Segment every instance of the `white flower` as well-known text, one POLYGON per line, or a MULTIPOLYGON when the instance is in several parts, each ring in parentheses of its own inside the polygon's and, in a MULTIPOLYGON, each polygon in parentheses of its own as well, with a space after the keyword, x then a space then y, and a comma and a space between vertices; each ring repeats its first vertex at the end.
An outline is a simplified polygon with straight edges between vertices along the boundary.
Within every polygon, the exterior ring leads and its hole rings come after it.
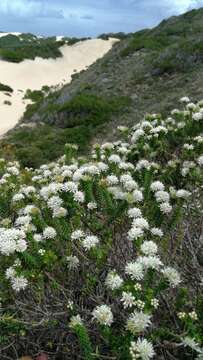
POLYGON ((187 143, 183 145, 183 148, 187 150, 194 150, 194 145, 190 144, 187 144, 187 143))
POLYGON ((188 111, 189 110, 195 110, 196 109, 196 105, 193 103, 188 103, 186 107, 188 111))
POLYGON ((79 265, 79 259, 75 256, 67 256, 66 259, 68 263, 68 265, 70 269, 74 269, 78 267, 79 265))
POLYGON ((101 148, 105 150, 107 149, 108 150, 112 150, 114 148, 114 144, 110 143, 105 143, 101 145, 101 148))
POLYGON ((197 113, 193 113, 192 117, 194 121, 198 121, 197 122, 203 119, 203 113, 201 112, 195 112, 197 113))
POLYGON ((125 190, 131 192, 129 191, 133 191, 132 190, 137 188, 137 183, 133 180, 128 180, 130 181, 126 181, 123 185, 125 190))
POLYGON ((136 143, 138 139, 144 135, 146 133, 141 129, 137 129, 133 134, 131 138, 131 142, 134 143, 136 143))
POLYGON ((44 255, 46 251, 43 249, 39 249, 38 252, 40 255, 44 255))
POLYGON ((132 355, 132 360, 138 359, 145 360, 149 360, 154 357, 155 353, 153 346, 148 340, 144 339, 138 338, 137 342, 131 342, 130 351, 131 357, 132 355))
POLYGON ((133 194, 133 198, 135 202, 141 202, 143 199, 143 195, 141 191, 139 190, 134 190, 132 196, 133 194))
POLYGON ((198 317, 196 312, 194 311, 192 311, 188 314, 192 320, 198 320, 198 317))
POLYGON ((13 267, 9 267, 6 271, 5 275, 7 279, 11 279, 15 277, 16 275, 16 271, 13 267))
POLYGON ((203 155, 202 155, 198 157, 197 162, 199 166, 203 166, 203 155))
POLYGON ((48 201, 47 203, 48 207, 52 209, 60 207, 63 203, 62 199, 58 196, 52 196, 48 201))
POLYGON ((136 335, 144 331, 151 323, 150 319, 151 317, 151 316, 141 311, 134 311, 129 317, 127 321, 126 328, 128 330, 134 335, 136 335))
POLYGON ((162 270, 162 272, 164 276, 168 280, 171 287, 175 287, 179 285, 181 281, 179 273, 173 268, 171 267, 166 267, 166 268, 162 270))
POLYGON ((42 235, 40 234, 34 234, 33 237, 36 242, 41 242, 43 239, 42 235))
POLYGON ((77 326, 82 326, 83 324, 83 322, 81 317, 78 313, 78 315, 74 316, 71 317, 69 325, 71 329, 72 328, 73 328, 77 326))
POLYGON ((66 216, 67 214, 67 210, 65 208, 61 207, 57 208, 54 208, 53 213, 53 218, 61 218, 66 216))
POLYGON ((71 240, 79 240, 84 237, 84 232, 80 229, 73 231, 71 235, 71 240))
POLYGON ((69 192, 73 193, 77 192, 78 187, 76 183, 71 181, 67 181, 69 182, 65 182, 62 186, 62 190, 65 192, 69 192))
POLYGON ((142 214, 140 209, 135 207, 133 208, 132 208, 128 210, 128 214, 129 218, 133 218, 142 217, 142 214))
POLYGON ((17 167, 13 166, 10 167, 9 168, 8 166, 7 171, 13 175, 17 176, 18 174, 19 176, 19 169, 17 167))
POLYGON ((160 190, 162 191, 157 191, 155 194, 155 195, 157 202, 169 202, 170 197, 168 193, 165 191, 164 191, 160 190))
POLYGON ((161 237, 163 236, 163 233, 161 229, 157 228, 156 229, 155 227, 151 229, 151 233, 156 236, 161 237))
POLYGON ((17 292, 18 292, 25 289, 27 287, 28 283, 27 279, 23 276, 20 276, 12 278, 11 282, 12 284, 12 288, 17 292))
POLYGON ((155 192, 158 191, 164 191, 165 186, 164 185, 163 183, 159 181, 154 181, 156 182, 152 182, 150 188, 151 190, 155 192))
POLYGON ((23 225, 25 225, 30 224, 30 223, 32 219, 29 215, 24 215, 26 216, 19 216, 16 220, 15 222, 16 226, 23 225))
POLYGON ((20 239, 16 241, 16 251, 19 252, 24 252, 27 248, 27 243, 24 239, 20 239))
POLYGON ((108 175, 106 179, 108 184, 108 185, 112 186, 113 185, 117 185, 119 182, 118 178, 116 177, 118 176, 113 175, 109 175, 109 177, 108 175))
POLYGON ((23 200, 25 198, 23 194, 21 193, 16 194, 14 195, 12 200, 14 201, 12 202, 17 202, 23 200))
POLYGON ((129 240, 134 241, 132 240, 136 240, 140 237, 143 236, 143 229, 139 227, 135 227, 135 226, 131 228, 128 232, 128 236, 129 240))
POLYGON ((144 269, 142 264, 138 262, 134 261, 136 262, 129 262, 125 267, 125 273, 131 277, 131 279, 136 280, 142 280, 144 276, 144 269))
POLYGON ((131 292, 122 292, 122 296, 121 301, 123 304, 124 309, 129 308, 131 308, 135 303, 135 298, 132 294, 131 292))
POLYGON ((123 283, 123 279, 117 274, 116 273, 115 271, 111 271, 107 276, 105 281, 105 285, 112 290, 113 290, 117 289, 121 287, 123 283))
POLYGON ((182 189, 178 190, 176 192, 176 197, 179 198, 187 199, 191 194, 189 191, 182 189))
POLYGON ((180 102, 185 103, 189 103, 190 101, 189 97, 185 96, 186 97, 182 97, 180 100, 180 102))
POLYGON ((131 175, 131 174, 128 173, 126 174, 121 175, 120 180, 121 183, 123 184, 129 181, 132 181, 133 179, 131 175))
POLYGON ((154 256, 140 256, 137 260, 138 263, 142 265, 144 269, 149 269, 149 268, 157 270, 159 270, 159 268, 163 265, 160 259, 158 258, 160 257, 154 256))
POLYGON ((136 166, 136 170, 139 171, 143 169, 148 169, 148 171, 151 167, 151 165, 149 161, 144 159, 143 159, 139 161, 136 166))
POLYGON ((26 243, 27 242, 21 241, 25 239, 25 235, 24 231, 17 229, 10 229, 0 228, 0 253, 2 253, 4 255, 8 255, 12 254, 16 251, 17 251, 21 252, 25 250, 27 246, 26 243))
POLYGON ((113 315, 111 310, 109 306, 105 305, 100 305, 95 308, 92 313, 93 317, 99 324, 109 326, 112 324, 113 320, 113 315))
POLYGON ((160 204, 160 209, 163 214, 167 214, 171 212, 172 211, 172 207, 168 202, 164 202, 160 204))
POLYGON ((133 220, 133 227, 138 228, 145 229, 149 229, 149 224, 147 220, 142 217, 139 217, 133 220))
POLYGON ((57 234, 54 228, 52 227, 46 227, 43 232, 43 238, 46 239, 51 239, 55 238, 57 234))
POLYGON ((91 202, 87 204, 87 208, 90 210, 98 209, 97 208, 97 204, 95 202, 91 202))
POLYGON ((121 161, 121 159, 119 155, 114 154, 110 156, 108 160, 109 160, 110 163, 119 164, 121 161))
POLYGON ((74 200, 80 203, 83 203, 85 198, 83 192, 79 191, 78 191, 76 192, 75 192, 74 196, 74 200))
POLYGON ((86 249, 84 250, 89 250, 94 247, 99 243, 99 240, 97 236, 92 235, 88 235, 88 237, 87 235, 83 241, 82 242, 82 246, 86 249))
POLYGON ((182 339, 182 343, 185 347, 189 347, 194 350, 198 352, 202 351, 201 350, 198 344, 193 338, 186 336, 188 337, 186 337, 182 339))
POLYGON ((141 246, 141 251, 146 255, 155 255, 157 253, 158 249, 158 248, 155 242, 151 241, 144 241, 144 242, 141 246))
POLYGON ((159 300, 155 298, 154 297, 151 301, 151 305, 156 309, 158 308, 159 304, 159 300))

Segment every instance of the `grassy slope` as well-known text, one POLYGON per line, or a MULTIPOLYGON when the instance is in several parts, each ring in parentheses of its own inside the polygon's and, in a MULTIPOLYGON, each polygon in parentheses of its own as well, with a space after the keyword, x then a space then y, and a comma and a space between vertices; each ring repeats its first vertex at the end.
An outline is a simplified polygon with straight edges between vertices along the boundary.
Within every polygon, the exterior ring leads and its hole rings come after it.
POLYGON ((114 46, 112 50, 94 64, 86 71, 73 75, 73 81, 61 90, 45 100, 40 101, 28 109, 22 122, 36 124, 40 123, 40 130, 36 127, 31 129, 19 128, 9 134, 8 139, 4 140, 4 150, 11 142, 18 159, 23 160, 24 165, 28 164, 37 165, 51 159, 41 150, 41 144, 47 148, 47 154, 49 147, 53 148, 52 156, 56 157, 63 152, 64 142, 67 141, 76 140, 82 151, 87 148, 84 143, 88 144, 90 138, 99 142, 103 139, 110 140, 114 137, 116 125, 130 125, 141 118, 147 109, 151 112, 159 111, 165 113, 177 104, 177 99, 187 94, 195 101, 202 97, 203 43, 203 9, 195 10, 178 17, 173 17, 151 30, 144 30, 128 36, 114 46), (92 100, 96 96, 98 106, 103 105, 97 112, 98 117, 97 121, 92 123, 92 115, 89 119, 89 124, 92 130, 87 134, 82 131, 80 127, 87 124, 86 120, 90 114, 94 113, 94 101, 83 100, 82 108, 79 100, 83 93, 92 100), (118 99, 116 110, 109 111, 109 99, 114 99, 114 105, 118 99), (105 121, 100 121, 100 110, 106 114, 105 121), (70 111, 69 101, 75 103, 74 112, 70 111), (76 135, 79 131, 79 141, 72 136, 73 128, 76 135), (28 155, 29 152, 36 153, 37 157, 28 155), (125 98, 125 109, 120 106, 125 98), (43 135, 46 131, 51 142, 43 135), (59 140, 61 132, 63 135, 64 141, 59 140), (30 138, 22 143, 21 139, 30 138))

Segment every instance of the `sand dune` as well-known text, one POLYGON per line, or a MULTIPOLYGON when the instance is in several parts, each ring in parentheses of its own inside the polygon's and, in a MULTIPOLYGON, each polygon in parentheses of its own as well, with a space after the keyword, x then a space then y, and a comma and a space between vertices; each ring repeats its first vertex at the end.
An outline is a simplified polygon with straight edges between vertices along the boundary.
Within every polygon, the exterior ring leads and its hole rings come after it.
POLYGON ((10 86, 15 90, 10 98, 4 94, 0 94, 0 136, 17 124, 25 109, 26 103, 22 101, 23 93, 17 90, 40 89, 44 85, 52 86, 63 83, 67 83, 71 81, 71 76, 75 70, 80 71, 89 66, 111 49, 112 45, 118 40, 114 39, 110 39, 106 41, 99 39, 93 39, 77 43, 72 46, 64 45, 61 49, 63 57, 55 59, 47 59, 37 58, 34 60, 26 60, 18 64, 0 61, 0 82, 10 86), (9 100, 12 104, 11 106, 3 104, 4 100, 9 100))

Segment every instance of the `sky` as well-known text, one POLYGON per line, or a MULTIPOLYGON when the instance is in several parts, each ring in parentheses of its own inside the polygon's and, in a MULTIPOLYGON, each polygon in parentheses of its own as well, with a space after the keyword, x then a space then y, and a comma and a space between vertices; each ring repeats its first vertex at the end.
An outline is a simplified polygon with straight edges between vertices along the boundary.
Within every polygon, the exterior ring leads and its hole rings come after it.
POLYGON ((11 32, 30 32, 39 35, 49 36, 54 35, 62 35, 82 37, 88 36, 95 37, 100 34, 105 32, 134 32, 141 29, 157 25, 160 21, 173 15, 178 15, 192 9, 203 7, 203 0, 0 0, 0 31, 11 32))

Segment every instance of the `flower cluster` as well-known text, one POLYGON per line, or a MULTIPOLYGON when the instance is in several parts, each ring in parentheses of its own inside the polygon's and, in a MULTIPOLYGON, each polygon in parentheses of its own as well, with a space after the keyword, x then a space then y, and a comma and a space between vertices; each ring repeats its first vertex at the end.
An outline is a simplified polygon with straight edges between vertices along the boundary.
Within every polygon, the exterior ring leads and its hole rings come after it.
MULTIPOLYGON (((120 127, 122 139, 115 142, 95 146, 89 159, 72 156, 73 145, 66 145, 66 154, 56 162, 44 165, 37 169, 25 169, 21 172, 19 164, 0 161, 1 176, 0 181, 1 198, 0 229, 1 288, 13 294, 17 298, 19 293, 37 291, 50 286, 49 295, 53 291, 61 291, 70 302, 69 326, 72 332, 79 327, 84 330, 89 321, 94 328, 102 332, 102 340, 108 334, 107 344, 119 341, 118 349, 126 349, 121 340, 126 332, 128 355, 133 359, 149 360, 154 357, 155 351, 153 347, 155 336, 150 337, 157 325, 157 317, 161 321, 162 316, 153 316, 165 306, 163 299, 169 291, 173 295, 184 280, 181 270, 181 261, 176 261, 173 255, 182 251, 178 246, 184 237, 183 227, 188 218, 188 211, 195 208, 195 218, 201 213, 203 149, 202 121, 203 117, 203 101, 193 105, 186 96, 180 100, 185 107, 182 111, 175 109, 165 120, 158 114, 148 115, 131 129, 120 127)), ((199 345, 195 345, 202 336, 197 336, 193 345, 189 335, 194 336, 194 323, 199 321, 195 308, 191 311, 178 310, 178 321, 184 321, 184 341, 180 338, 180 346, 190 346, 198 353, 199 345), (187 321, 190 326, 186 329, 187 321)), ((123 356, 117 353, 119 359, 123 356)))

